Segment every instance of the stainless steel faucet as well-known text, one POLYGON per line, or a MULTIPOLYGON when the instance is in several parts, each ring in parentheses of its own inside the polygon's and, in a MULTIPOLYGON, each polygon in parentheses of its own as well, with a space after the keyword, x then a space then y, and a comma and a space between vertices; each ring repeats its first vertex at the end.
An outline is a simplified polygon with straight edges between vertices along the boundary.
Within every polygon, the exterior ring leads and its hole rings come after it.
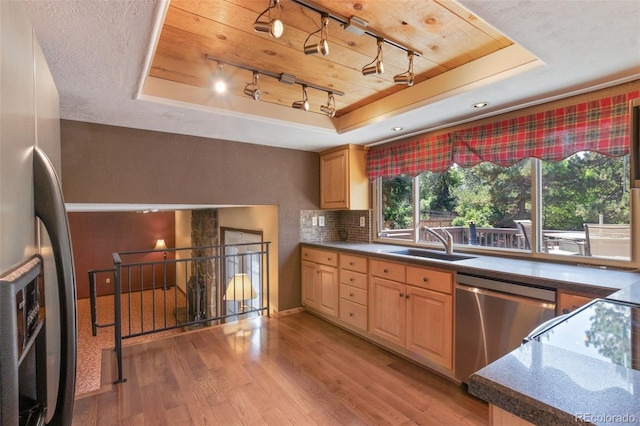
POLYGON ((444 234, 444 236, 440 235, 435 229, 425 226, 422 226, 423 230, 431 234, 437 238, 443 245, 447 254, 453 254, 453 238, 452 234, 443 228, 439 228, 444 234))

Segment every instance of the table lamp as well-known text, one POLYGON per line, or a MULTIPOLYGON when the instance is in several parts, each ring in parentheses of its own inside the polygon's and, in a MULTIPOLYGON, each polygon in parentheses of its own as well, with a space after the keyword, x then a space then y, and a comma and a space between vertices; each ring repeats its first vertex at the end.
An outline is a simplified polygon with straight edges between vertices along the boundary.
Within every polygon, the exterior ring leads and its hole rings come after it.
POLYGON ((244 311, 248 306, 248 305, 241 303, 254 298, 258 296, 257 295, 253 287, 249 276, 245 273, 238 273, 233 276, 229 282, 225 294, 225 301, 238 301, 238 312, 244 311))

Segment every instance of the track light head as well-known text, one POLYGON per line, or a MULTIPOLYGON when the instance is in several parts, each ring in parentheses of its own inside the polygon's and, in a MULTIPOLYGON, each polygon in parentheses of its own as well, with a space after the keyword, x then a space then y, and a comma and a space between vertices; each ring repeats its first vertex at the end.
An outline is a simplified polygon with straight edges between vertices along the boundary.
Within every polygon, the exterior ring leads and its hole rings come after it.
POLYGON ((373 61, 362 68, 362 73, 364 76, 376 74, 376 75, 380 75, 384 73, 384 68, 382 52, 382 45, 385 39, 378 37, 377 42, 377 54, 373 61))
POLYGON ((292 106, 294 109, 298 109, 306 111, 309 111, 309 103, 307 100, 304 100, 300 101, 294 101, 292 105, 292 106))
POLYGON ((244 94, 252 98, 257 101, 260 101, 261 97, 261 90, 257 88, 253 89, 251 89, 248 85, 244 90, 244 94))
POLYGON ((261 98, 261 92, 259 84, 259 72, 253 72, 253 82, 247 84, 243 90, 244 94, 252 98, 258 102, 261 98))
POLYGON ((412 86, 414 83, 414 77, 412 73, 408 74, 399 74, 395 76, 394 77, 394 83, 399 84, 405 84, 408 86, 412 86))
POLYGON ((362 72, 364 76, 376 74, 376 75, 380 75, 384 73, 384 65, 382 62, 378 61, 374 64, 363 67, 362 72))
POLYGON ((394 76, 394 83, 401 84, 405 84, 408 86, 412 86, 414 83, 413 62, 414 58, 414 52, 408 51, 407 55, 409 62, 408 70, 404 73, 394 76))
POLYGON ((329 46, 327 40, 321 40, 320 42, 316 44, 308 45, 304 46, 304 53, 307 55, 315 54, 320 53, 324 56, 327 56, 329 53, 329 46))
POLYGON ((259 32, 269 33, 272 37, 277 39, 282 36, 284 28, 282 21, 278 19, 274 19, 270 21, 256 21, 254 24, 254 31, 259 32))
POLYGON ((292 105, 293 109, 300 109, 305 111, 309 111, 309 104, 308 99, 307 86, 303 84, 303 100, 299 101, 294 101, 292 105))
POLYGON ((335 100, 333 94, 334 93, 328 93, 328 96, 327 105, 321 105, 320 107, 320 111, 328 116, 333 118, 335 115, 336 111, 335 104, 335 100))
POLYGON ((309 34, 304 44, 303 50, 306 55, 310 55, 319 53, 326 57, 329 53, 328 37, 328 33, 329 15, 326 13, 322 13, 321 22, 321 27, 320 29, 309 34), (320 32, 320 41, 315 44, 307 44, 312 35, 316 34, 316 33, 320 32))
POLYGON ((257 17, 253 25, 255 31, 258 32, 269 33, 272 37, 277 39, 282 36, 284 30, 284 26, 281 20, 276 18, 271 19, 270 13, 272 8, 274 8, 280 4, 278 0, 269 0, 269 4, 267 8, 257 17), (263 16, 263 15, 268 12, 267 19, 266 21, 260 20, 263 16))
POLYGON ((323 105, 321 106, 320 107, 320 111, 328 116, 333 118, 334 117, 336 112, 335 109, 335 108, 323 105))

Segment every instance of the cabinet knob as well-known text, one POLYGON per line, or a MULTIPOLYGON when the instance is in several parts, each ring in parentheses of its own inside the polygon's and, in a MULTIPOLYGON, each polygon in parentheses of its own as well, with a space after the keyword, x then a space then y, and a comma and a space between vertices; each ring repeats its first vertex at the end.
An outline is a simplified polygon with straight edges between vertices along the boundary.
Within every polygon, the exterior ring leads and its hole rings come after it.
POLYGON ((386 269, 383 269, 384 274, 385 273, 388 273, 389 272, 388 269, 384 268, 386 269))
POLYGON ((350 312, 349 315, 351 317, 355 316, 354 315, 354 314, 350 312))
POLYGON ((401 297, 401 298, 406 296, 403 294, 405 293, 399 293, 399 297, 401 297))
POLYGON ((354 295, 351 291, 349 294, 350 297, 354 297, 354 295))
POLYGON ((410 294, 406 294, 405 297, 407 299, 411 298, 410 297, 410 294))
POLYGON ((423 282, 427 282, 430 280, 426 277, 423 277, 423 282))
POLYGON ((350 260, 349 265, 353 266, 354 264, 355 263, 351 261, 350 260))
POLYGON ((332 260, 332 257, 328 257, 327 260, 330 261, 332 260))

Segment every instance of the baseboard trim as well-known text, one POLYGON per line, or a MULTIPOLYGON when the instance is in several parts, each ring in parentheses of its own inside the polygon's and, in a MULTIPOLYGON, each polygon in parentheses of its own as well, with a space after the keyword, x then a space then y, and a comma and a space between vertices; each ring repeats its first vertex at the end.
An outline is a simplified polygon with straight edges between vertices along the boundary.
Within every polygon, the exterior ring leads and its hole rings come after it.
POLYGON ((286 310, 280 311, 275 311, 271 312, 270 316, 273 318, 276 318, 290 315, 306 311, 307 310, 303 307, 299 307, 290 309, 286 310))

